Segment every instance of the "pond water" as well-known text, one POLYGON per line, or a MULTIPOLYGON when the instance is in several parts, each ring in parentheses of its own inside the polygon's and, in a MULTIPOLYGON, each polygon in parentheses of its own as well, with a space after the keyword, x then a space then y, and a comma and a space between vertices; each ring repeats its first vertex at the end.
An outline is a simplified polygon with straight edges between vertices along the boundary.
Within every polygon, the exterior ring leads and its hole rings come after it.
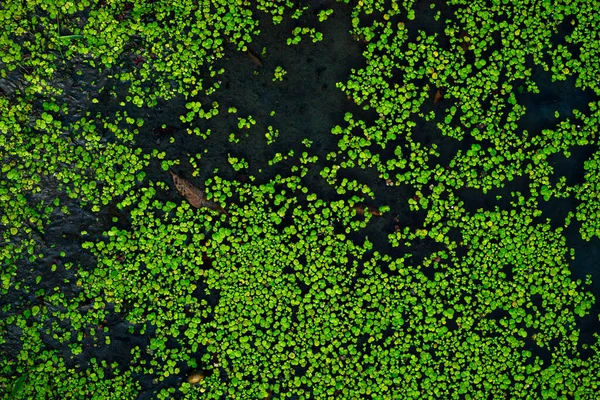
MULTIPOLYGON (((150 154, 155 149, 166 152, 166 159, 183 161, 174 171, 200 186, 217 172, 223 179, 247 181, 253 176, 257 185, 288 169, 290 163, 268 164, 275 154, 306 150, 302 140, 311 139, 310 153, 318 156, 319 160, 309 171, 304 183, 324 200, 348 199, 350 195, 341 195, 318 174, 322 168, 331 165, 325 156, 337 150, 337 137, 331 134, 332 127, 344 124, 344 114, 348 112, 372 125, 378 116, 373 110, 365 111, 351 101, 335 85, 346 79, 350 71, 366 65, 361 55, 365 44, 350 36, 350 7, 329 1, 312 3, 309 12, 326 7, 334 8, 334 17, 320 27, 325 40, 314 44, 305 39, 299 46, 288 46, 285 41, 298 21, 287 19, 275 27, 265 15, 260 18, 262 33, 249 47, 253 53, 260 56, 263 67, 257 67, 247 54, 228 47, 224 58, 217 62, 217 68, 225 68, 225 75, 218 77, 223 88, 210 96, 200 95, 193 100, 206 104, 217 101, 221 111, 220 116, 197 124, 202 131, 213 131, 208 140, 189 134, 178 116, 184 114, 187 100, 180 97, 159 103, 154 109, 125 106, 129 116, 146 120, 143 130, 135 139, 135 146, 150 154), (239 115, 252 115, 258 122, 236 143, 229 142, 229 133, 236 130, 237 117, 226 113, 227 107, 236 107, 239 115), (250 167, 238 173, 226 162, 229 156, 244 158, 250 167), (264 134, 270 124, 281 131, 273 145, 265 145, 264 134), (273 72, 278 65, 288 72, 282 82, 273 82, 273 72), (197 176, 188 160, 197 154, 203 154, 197 176)), ((60 286, 69 297, 77 293, 69 274, 53 274, 50 269, 51 264, 70 263, 92 270, 97 260, 81 248, 83 242, 99 237, 113 226, 124 229, 130 224, 127 212, 116 207, 114 202, 96 214, 67 197, 58 188, 58 183, 48 179, 43 192, 32 197, 32 202, 62 198, 71 214, 56 213, 46 231, 38 237, 43 258, 34 262, 22 262, 17 279, 27 281, 41 274, 49 287, 60 286), (80 234, 83 230, 89 233, 84 239, 80 234)), ((367 237, 374 243, 374 250, 397 258, 408 249, 392 248, 386 236, 394 231, 398 218, 413 229, 423 226, 425 212, 410 212, 407 200, 415 194, 411 187, 387 185, 374 170, 356 168, 344 171, 340 176, 369 185, 376 195, 365 204, 371 207, 390 206, 390 211, 381 217, 373 217, 367 228, 353 238, 358 242, 367 237)), ((572 116, 571 110, 589 111, 587 104, 596 98, 593 94, 576 88, 573 81, 551 82, 549 74, 537 68, 533 77, 540 89, 540 94, 521 93, 516 98, 528 110, 519 123, 519 129, 534 132, 553 128, 559 121, 553 114, 559 110, 561 119, 572 116)), ((95 76, 91 69, 78 66, 86 72, 80 76, 64 74, 63 81, 55 83, 64 88, 71 112, 69 119, 74 121, 87 111, 110 114, 123 109, 119 104, 126 94, 125 88, 115 97, 97 91, 107 80, 106 76, 95 76), (100 98, 100 104, 89 104, 87 98, 100 98)), ((584 281, 588 273, 592 278, 592 290, 597 299, 600 294, 600 239, 582 240, 577 222, 573 220, 565 231, 567 245, 575 251, 575 259, 569 263, 574 278, 584 281)), ((130 350, 136 346, 146 347, 149 335, 129 334, 127 323, 114 313, 105 323, 111 330, 112 345, 85 348, 82 361, 95 357, 126 366, 130 360, 130 350)), ((519 176, 503 188, 495 189, 484 195, 478 190, 467 187, 458 191, 458 196, 465 204, 467 212, 474 213, 478 210, 510 209, 510 191, 528 192, 529 181, 519 176)), ((457 141, 442 135, 435 123, 419 120, 413 139, 426 145, 437 144, 441 154, 431 161, 446 166, 458 150, 467 151, 474 140, 457 141)), ((569 158, 556 154, 549 159, 556 180, 563 175, 572 186, 583 181, 583 163, 593 154, 593 145, 573 149, 569 158)), ((542 219, 550 218, 553 227, 563 226, 567 214, 578 206, 574 201, 554 198, 547 202, 541 201, 542 219)), ((412 31, 442 32, 443 28, 427 7, 422 7, 420 17, 408 28, 412 31)), ((158 389, 176 384, 182 378, 173 376, 156 387, 148 376, 138 377, 143 389, 140 399, 152 398, 158 389)), ((413 252, 412 262, 415 266, 434 252, 442 249, 442 244, 424 240, 413 252)), ((600 333, 599 321, 590 316, 579 321, 585 341, 592 342, 592 333, 600 333)), ((35 296, 15 291, 2 299, 2 304, 21 307, 25 301, 36 302, 35 296)), ((168 174, 154 160, 146 172, 148 179, 170 182, 168 174)), ((180 202, 181 198, 174 189, 159 199, 180 202)), ((598 315, 600 309, 597 302, 589 315, 598 315)), ((8 355, 17 356, 15 347, 8 355)), ((9 83, 3 82, 3 88, 9 88, 9 83)))

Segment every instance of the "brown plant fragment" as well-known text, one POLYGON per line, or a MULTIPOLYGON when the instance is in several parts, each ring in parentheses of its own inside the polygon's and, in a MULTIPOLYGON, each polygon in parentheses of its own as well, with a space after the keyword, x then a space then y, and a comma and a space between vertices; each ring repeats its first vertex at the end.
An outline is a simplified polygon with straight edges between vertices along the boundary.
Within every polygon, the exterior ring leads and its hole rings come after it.
POLYGON ((263 66, 262 61, 258 58, 259 57, 252 52, 253 51, 247 50, 247 53, 251 61, 255 66, 256 68, 260 68, 263 66))
POLYGON ((441 89, 438 89, 435 94, 434 97, 433 103, 436 104, 437 104, 443 99, 443 95, 441 91, 441 89))
POLYGON ((353 206, 354 210, 356 211, 357 215, 364 215, 365 213, 369 213, 374 216, 380 216, 383 214, 377 209, 371 208, 364 206, 353 206))
POLYGON ((199 208, 205 207, 210 209, 219 211, 227 215, 229 215, 226 210, 217 203, 213 201, 206 199, 205 193, 186 180, 177 175, 170 170, 169 171, 170 175, 171 175, 176 188, 181 195, 185 197, 188 202, 194 207, 199 208))
POLYGON ((462 48, 463 52, 467 52, 469 50, 470 42, 470 38, 466 33, 462 33, 460 36, 461 39, 460 46, 462 48))

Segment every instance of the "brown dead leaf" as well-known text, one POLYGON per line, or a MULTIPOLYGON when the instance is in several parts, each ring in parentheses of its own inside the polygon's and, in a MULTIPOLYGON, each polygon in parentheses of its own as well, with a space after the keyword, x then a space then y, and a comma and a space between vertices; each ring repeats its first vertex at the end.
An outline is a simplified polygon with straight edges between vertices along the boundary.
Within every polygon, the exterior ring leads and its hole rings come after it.
POLYGON ((225 209, 215 202, 207 199, 204 192, 196 187, 188 181, 169 170, 170 175, 171 175, 176 188, 186 199, 193 207, 198 208, 204 207, 222 212, 227 215, 229 215, 225 209))
POLYGON ((252 52, 253 51, 247 50, 247 53, 250 59, 255 66, 256 68, 260 68, 263 66, 262 61, 258 58, 259 57, 252 52))
POLYGON ((363 215, 366 213, 368 213, 374 216, 380 216, 383 214, 377 209, 371 208, 364 206, 353 206, 354 210, 356 211, 357 215, 363 215))
POLYGON ((376 216, 380 216, 382 215, 381 211, 377 210, 379 209, 368 208, 368 211, 371 215, 376 216))
POLYGON ((360 206, 355 206, 353 207, 357 214, 358 215, 364 215, 364 207, 360 206))
POLYGON ((197 188, 189 182, 169 170, 176 188, 188 201, 193 207, 199 208, 202 206, 202 202, 205 198, 204 192, 197 188))
POLYGON ((440 89, 438 89, 435 94, 434 97, 434 101, 433 99, 434 104, 438 104, 443 98, 443 96, 440 89))
POLYGON ((466 52, 469 50, 470 41, 470 37, 465 33, 462 33, 460 37, 461 37, 462 41, 461 39, 460 45, 463 51, 466 52))

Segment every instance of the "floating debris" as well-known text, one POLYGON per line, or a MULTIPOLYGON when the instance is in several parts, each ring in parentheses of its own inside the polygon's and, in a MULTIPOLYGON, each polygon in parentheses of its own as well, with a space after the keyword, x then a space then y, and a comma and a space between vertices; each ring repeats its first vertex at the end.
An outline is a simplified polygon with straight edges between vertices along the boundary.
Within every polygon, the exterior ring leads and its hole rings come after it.
POLYGON ((247 49, 247 53, 250 59, 257 69, 258 68, 262 68, 263 65, 261 60, 259 59, 257 55, 255 55, 252 51, 248 50, 247 49))
POLYGON ((187 379, 188 383, 193 385, 198 383, 203 380, 204 380, 204 374, 201 372, 192 372, 188 377, 187 379))
POLYGON ((374 216, 381 216, 382 214, 380 210, 363 206, 355 206, 354 209, 356 211, 357 215, 365 215, 365 213, 368 213, 374 216))
POLYGON ((438 104, 443 98, 443 95, 441 89, 438 89, 435 94, 434 99, 434 104, 438 104))
POLYGON ((463 32, 460 36, 461 42, 460 41, 460 46, 464 53, 465 53, 469 50, 470 42, 470 37, 466 34, 468 33, 463 32))
POLYGON ((169 170, 176 188, 194 208, 201 208, 203 207, 219 211, 227 215, 229 215, 226 210, 217 203, 213 201, 206 199, 205 193, 186 180, 177 175, 170 170, 169 170))

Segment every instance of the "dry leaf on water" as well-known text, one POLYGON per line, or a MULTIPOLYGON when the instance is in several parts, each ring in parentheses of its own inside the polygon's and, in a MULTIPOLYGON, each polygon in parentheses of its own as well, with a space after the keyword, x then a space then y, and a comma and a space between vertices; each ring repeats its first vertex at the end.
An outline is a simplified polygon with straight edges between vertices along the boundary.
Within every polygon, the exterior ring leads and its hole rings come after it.
POLYGON ((169 170, 176 188, 187 200, 193 207, 199 208, 204 207, 219 211, 229 215, 220 205, 213 201, 207 200, 204 192, 196 187, 188 181, 180 177, 174 173, 170 170, 169 170))
POLYGON ((361 206, 355 206, 354 208, 355 210, 358 215, 364 215, 365 213, 369 213, 374 216, 380 216, 383 214, 377 209, 361 206))
POLYGON ((463 51, 463 52, 467 52, 469 49, 470 42, 470 38, 466 33, 462 33, 460 37, 461 37, 462 41, 460 42, 460 46, 463 51))
POLYGON ((443 96, 440 89, 438 89, 435 94, 434 99, 434 104, 438 104, 443 98, 443 96))
POLYGON ((205 196, 204 192, 197 188, 189 182, 169 170, 176 188, 188 201, 193 207, 199 208, 203 206, 203 200, 205 200, 205 196))
POLYGON ((252 51, 248 50, 247 49, 247 53, 250 58, 250 59, 255 66, 255 67, 260 68, 263 66, 262 62, 252 51))

